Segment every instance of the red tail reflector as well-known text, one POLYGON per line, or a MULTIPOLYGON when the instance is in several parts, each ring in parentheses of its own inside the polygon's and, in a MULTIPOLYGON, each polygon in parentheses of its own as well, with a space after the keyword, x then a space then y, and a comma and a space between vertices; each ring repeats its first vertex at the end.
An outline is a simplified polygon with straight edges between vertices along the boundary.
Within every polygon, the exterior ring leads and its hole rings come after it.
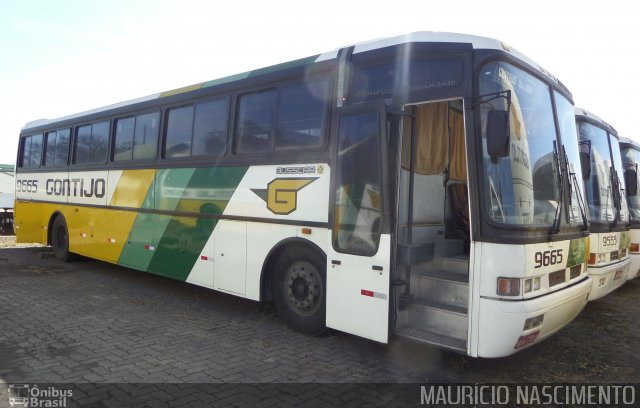
POLYGON ((365 296, 372 297, 374 296, 374 292, 372 291, 361 289, 361 295, 365 296))

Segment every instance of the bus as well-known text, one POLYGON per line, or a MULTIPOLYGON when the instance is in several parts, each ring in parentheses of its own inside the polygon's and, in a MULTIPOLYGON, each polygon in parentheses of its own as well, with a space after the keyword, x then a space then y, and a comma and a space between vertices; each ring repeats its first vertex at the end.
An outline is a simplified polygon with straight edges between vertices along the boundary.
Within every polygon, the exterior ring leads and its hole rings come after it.
POLYGON ((631 261, 629 253, 630 238, 629 213, 625 195, 625 187, 618 135, 613 127, 592 113, 580 108, 575 108, 576 122, 584 169, 584 187, 590 220, 590 249, 588 265, 588 272, 594 284, 588 300, 599 299, 618 288, 626 281, 631 261))
POLYGON ((527 57, 501 41, 463 34, 419 32, 347 46, 314 56, 57 119, 31 122, 22 129, 17 160, 15 225, 18 242, 33 241, 51 245, 56 257, 64 262, 77 254, 164 276, 260 302, 273 302, 282 320, 294 330, 316 336, 330 328, 386 344, 393 334, 478 357, 504 357, 543 340, 571 321, 585 306, 592 282, 587 274, 588 223, 581 195, 581 169, 571 93, 560 81, 527 57))
POLYGON ((638 194, 638 163, 640 163, 640 144, 627 138, 619 137, 620 144, 626 189, 626 197, 629 210, 630 226, 630 242, 629 251, 631 262, 627 280, 633 279, 640 276, 640 197, 638 194))

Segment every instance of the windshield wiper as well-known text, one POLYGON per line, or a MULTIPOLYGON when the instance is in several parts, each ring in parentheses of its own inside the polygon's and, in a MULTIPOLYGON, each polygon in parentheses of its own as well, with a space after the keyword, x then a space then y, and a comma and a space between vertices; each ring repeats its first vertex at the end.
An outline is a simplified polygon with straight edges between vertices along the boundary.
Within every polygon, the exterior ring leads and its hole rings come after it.
POLYGON ((563 166, 561 165, 559 152, 558 151, 557 142, 553 140, 553 155, 555 164, 557 169, 556 174, 560 187, 559 196, 552 226, 549 231, 549 239, 553 235, 558 233, 560 228, 562 212, 563 201, 564 193, 565 178, 563 166))
POLYGON ((613 203, 615 207, 615 212, 614 216, 613 225, 616 226, 621 217, 621 211, 622 205, 621 200, 620 181, 615 168, 612 165, 610 168, 610 182, 612 191, 613 203))
POLYGON ((572 194, 575 189, 576 198, 578 202, 578 206, 581 214, 583 226, 583 230, 588 230, 588 223, 586 213, 586 208, 582 194, 576 177, 576 173, 571 171, 568 158, 566 152, 564 144, 562 147, 565 164, 565 171, 569 178, 569 191, 568 189, 569 197, 569 205, 572 209, 572 194))

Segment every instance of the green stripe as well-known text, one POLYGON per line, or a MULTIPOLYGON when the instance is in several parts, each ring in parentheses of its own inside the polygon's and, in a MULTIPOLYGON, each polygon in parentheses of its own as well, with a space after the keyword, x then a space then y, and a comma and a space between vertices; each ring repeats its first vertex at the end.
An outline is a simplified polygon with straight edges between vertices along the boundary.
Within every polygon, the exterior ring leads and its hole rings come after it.
MULTIPOLYGON (((158 223, 166 226, 159 240, 153 258, 148 267, 148 271, 179 280, 186 280, 191 270, 217 223, 217 219, 178 216, 156 215, 158 223)), ((200 168, 195 170, 186 185, 181 198, 176 204, 174 210, 186 209, 204 214, 222 214, 235 190, 247 171, 247 167, 230 167, 228 168, 200 168)), ((162 202, 162 197, 157 200, 162 202)))
POLYGON ((320 54, 296 60, 258 69, 221 78, 209 81, 202 84, 202 88, 214 86, 232 82, 244 79, 284 70, 295 67, 310 65, 316 61, 320 54))
MULTIPOLYGON (((146 270, 154 252, 144 249, 145 244, 153 245, 155 236, 155 232, 154 213, 138 213, 131 229, 127 242, 123 248, 117 263, 142 270, 146 270)), ((151 183, 141 207, 145 209, 153 209, 155 205, 154 203, 155 193, 155 178, 151 183)))

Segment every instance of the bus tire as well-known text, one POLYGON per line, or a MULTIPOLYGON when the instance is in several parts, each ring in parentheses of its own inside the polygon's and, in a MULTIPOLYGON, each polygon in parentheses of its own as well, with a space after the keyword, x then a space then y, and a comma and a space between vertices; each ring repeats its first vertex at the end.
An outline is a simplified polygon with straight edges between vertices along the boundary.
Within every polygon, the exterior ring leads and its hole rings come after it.
POLYGON ((68 262, 73 260, 73 255, 69 251, 69 237, 67 225, 64 216, 58 215, 54 221, 51 233, 51 244, 55 258, 63 262, 68 262))
POLYGON ((274 264, 273 286, 273 297, 276 308, 281 317, 289 327, 299 332, 311 335, 320 335, 326 331, 326 260, 314 250, 307 246, 294 244, 286 248, 274 264))

